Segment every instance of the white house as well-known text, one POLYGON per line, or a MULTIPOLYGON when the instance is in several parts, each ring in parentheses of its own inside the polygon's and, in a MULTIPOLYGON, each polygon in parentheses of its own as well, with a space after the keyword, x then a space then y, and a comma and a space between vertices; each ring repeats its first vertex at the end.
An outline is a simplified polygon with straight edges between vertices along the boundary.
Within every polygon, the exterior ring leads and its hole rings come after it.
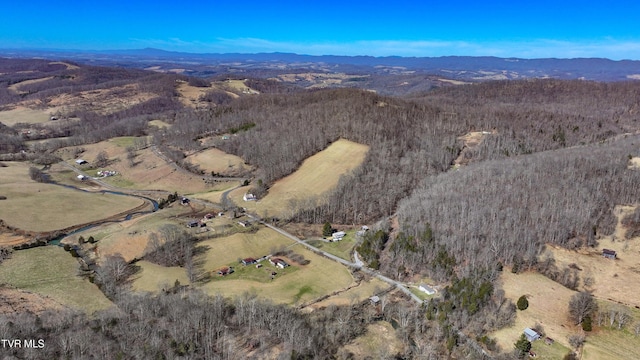
POLYGON ((86 160, 82 159, 79 159, 75 160, 75 163, 79 165, 87 164, 88 162, 86 160))
POLYGON ((246 201, 256 201, 257 199, 257 198, 254 194, 246 193, 245 193, 243 197, 243 200, 246 201))
POLYGON ((77 178, 82 181, 87 180, 87 177, 83 175, 77 175, 77 178))
POLYGON ((532 342, 539 339, 541 336, 538 332, 534 330, 529 328, 525 328, 524 330, 524 334, 528 341, 532 342))
POLYGON ((332 234, 333 241, 337 241, 342 240, 342 238, 347 234, 343 231, 339 231, 332 234))
POLYGON ((436 290, 431 287, 425 284, 420 284, 418 288, 421 291, 429 295, 431 295, 435 294, 436 290))

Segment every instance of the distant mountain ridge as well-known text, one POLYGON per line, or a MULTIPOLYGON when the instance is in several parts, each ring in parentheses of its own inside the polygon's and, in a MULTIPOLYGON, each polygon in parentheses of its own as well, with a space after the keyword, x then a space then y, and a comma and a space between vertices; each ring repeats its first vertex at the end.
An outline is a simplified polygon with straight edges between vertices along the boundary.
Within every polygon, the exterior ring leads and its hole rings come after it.
POLYGON ((151 48, 138 49, 108 50, 95 51, 87 50, 33 50, 0 49, 0 57, 36 57, 50 59, 67 59, 85 63, 89 63, 143 68, 152 64, 175 64, 198 73, 197 67, 204 65, 231 72, 238 70, 277 69, 284 71, 294 69, 312 69, 327 72, 357 72, 373 74, 412 74, 416 73, 433 74, 460 80, 485 80, 518 79, 550 77, 564 79, 579 79, 603 81, 616 81, 634 79, 640 79, 640 60, 624 60, 616 61, 604 58, 579 58, 569 59, 547 58, 533 59, 465 56, 413 57, 388 56, 382 57, 364 56, 316 55, 305 55, 290 53, 197 53, 177 52, 151 48))

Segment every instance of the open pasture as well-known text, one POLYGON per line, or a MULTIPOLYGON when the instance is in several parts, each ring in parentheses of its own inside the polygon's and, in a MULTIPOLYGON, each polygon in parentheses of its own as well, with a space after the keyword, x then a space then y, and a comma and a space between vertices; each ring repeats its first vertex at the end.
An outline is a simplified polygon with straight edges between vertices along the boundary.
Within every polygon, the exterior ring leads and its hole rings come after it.
POLYGON ((61 304, 88 312, 92 312, 110 307, 112 304, 96 286, 87 280, 77 276, 79 266, 78 261, 60 247, 54 246, 45 246, 23 250, 15 251, 10 259, 0 264, 0 283, 5 283, 15 288, 28 291, 48 297, 61 304))
MULTIPOLYGON (((270 299, 275 302, 295 305, 304 303, 324 295, 343 289, 352 284, 354 280, 347 268, 312 252, 296 244, 291 249, 295 252, 304 256, 310 263, 306 265, 299 265, 294 263, 290 266, 298 267, 297 271, 286 273, 281 276, 277 275, 274 279, 267 282, 260 282, 242 279, 230 279, 222 281, 211 281, 201 286, 202 290, 211 295, 220 294, 227 296, 236 296, 248 292, 270 299)), ((232 261, 226 264, 234 263, 232 261)))
MULTIPOLYGON (((119 174, 104 179, 104 181, 115 186, 132 189, 161 190, 186 194, 208 191, 212 186, 204 182, 201 176, 189 173, 162 159, 150 148, 138 150, 134 159, 134 165, 130 166, 127 156, 126 147, 135 142, 135 138, 125 137, 112 139, 95 144, 83 145, 85 151, 77 157, 88 161, 89 165, 83 165, 82 169, 91 169, 98 154, 104 150, 110 163, 105 167, 100 169, 115 171, 119 174)), ((71 163, 72 157, 75 147, 58 150, 59 156, 71 163)))
POLYGON ((50 114, 42 110, 35 110, 24 107, 16 107, 15 109, 11 110, 0 111, 0 122, 8 126, 12 126, 18 123, 39 124, 46 123, 50 121, 50 114))
POLYGON ((143 205, 145 202, 141 199, 109 194, 83 192, 52 184, 39 183, 30 179, 28 173, 29 163, 5 162, 9 166, 0 168, 0 194, 7 197, 0 208, 0 217, 9 225, 28 231, 51 231, 96 221, 113 216, 143 205))
POLYGON ((625 304, 632 307, 640 307, 640 300, 638 296, 637 284, 640 284, 640 237, 625 239, 625 233, 627 229, 621 222, 626 215, 632 214, 637 206, 615 206, 614 213, 618 220, 614 233, 599 240, 596 249, 589 248, 572 251, 557 247, 547 246, 548 250, 552 253, 558 267, 563 268, 573 264, 580 268, 579 274, 582 279, 590 276, 593 280, 592 290, 595 297, 602 299, 608 299, 625 304), (616 251, 617 256, 615 260, 604 258, 601 250, 606 248, 616 251))
POLYGON ((231 175, 235 175, 252 170, 250 166, 246 165, 243 159, 237 156, 227 153, 215 148, 210 148, 191 155, 186 158, 186 160, 198 166, 207 173, 215 172, 216 174, 231 175))
POLYGON ((185 269, 180 267, 166 267, 142 260, 135 264, 141 267, 140 272, 133 277, 134 279, 132 286, 134 290, 148 292, 157 292, 163 289, 167 289, 175 285, 176 280, 183 285, 187 285, 190 283, 185 269))
POLYGON ((269 254, 277 249, 292 245, 293 241, 268 228, 260 228, 256 233, 237 233, 230 236, 206 240, 199 243, 199 245, 208 246, 209 250, 203 255, 204 269, 207 271, 215 271, 221 267, 236 263, 239 258, 245 258, 249 257, 258 258, 269 254))
POLYGON ((360 144, 344 139, 340 139, 325 149, 310 157, 303 162, 299 169, 292 174, 275 182, 265 197, 256 202, 245 202, 242 197, 252 186, 240 188, 231 192, 230 197, 235 203, 263 216, 289 217, 295 212, 296 208, 301 209, 311 207, 323 201, 322 196, 337 186, 340 176, 348 173, 360 165, 364 161, 369 148, 368 146, 360 144))

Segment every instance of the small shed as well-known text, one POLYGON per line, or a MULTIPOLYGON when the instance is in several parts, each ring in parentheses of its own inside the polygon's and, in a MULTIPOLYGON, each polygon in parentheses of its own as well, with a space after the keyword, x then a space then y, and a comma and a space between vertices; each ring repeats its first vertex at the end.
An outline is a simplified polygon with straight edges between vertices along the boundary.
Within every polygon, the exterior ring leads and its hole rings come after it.
POLYGON ((187 205, 191 202, 190 201, 188 198, 184 197, 182 197, 181 200, 181 204, 183 205, 187 205))
POLYGON ((86 160, 82 159, 79 159, 75 160, 75 163, 79 165, 87 164, 88 162, 86 160))
POLYGON ((550 337, 546 337, 545 340, 545 344, 549 345, 553 345, 555 341, 551 338, 550 337))
POLYGON ((527 340, 531 342, 532 342, 539 339, 541 336, 538 332, 534 330, 529 328, 525 328, 524 330, 524 334, 527 340))
POLYGON ((256 201, 257 199, 257 197, 253 194, 249 193, 245 193, 243 197, 243 200, 246 201, 256 201))
POLYGON ((418 288, 421 291, 427 294, 428 295, 432 295, 436 293, 435 289, 428 285, 424 284, 420 284, 418 288))
POLYGON ((187 227, 190 228, 198 227, 200 223, 199 221, 195 220, 188 222, 187 227))
POLYGON ((369 298, 370 302, 372 305, 376 305, 380 302, 380 298, 377 296, 375 295, 369 298))
POLYGON ((82 181, 87 180, 88 178, 87 176, 83 175, 78 175, 77 178, 78 179, 82 181))
POLYGON ((617 255, 616 251, 608 249, 603 249, 602 252, 602 256, 609 259, 616 259, 617 255))

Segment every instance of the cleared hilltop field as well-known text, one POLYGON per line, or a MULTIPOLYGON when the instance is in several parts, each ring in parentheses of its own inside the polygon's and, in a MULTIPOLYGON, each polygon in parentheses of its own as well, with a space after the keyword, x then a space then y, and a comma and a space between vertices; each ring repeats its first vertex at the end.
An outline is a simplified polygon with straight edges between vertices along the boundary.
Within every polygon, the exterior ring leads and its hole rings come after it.
POLYGON ((84 192, 67 188, 57 185, 35 182, 29 178, 29 163, 5 162, 6 167, 0 167, 0 195, 6 196, 6 200, 1 200, 0 207, 0 217, 9 225, 23 230, 34 231, 52 231, 107 218, 144 205, 144 201, 140 199, 109 194, 84 192))
POLYGON ((369 149, 369 146, 357 143, 344 139, 340 139, 331 144, 327 148, 308 158, 303 162, 299 169, 292 174, 275 182, 265 197, 256 202, 243 202, 243 196, 252 186, 242 187, 231 192, 230 197, 235 203, 257 213, 262 216, 268 216, 287 217, 292 215, 296 210, 313 207, 313 205, 323 201, 322 196, 336 187, 341 176, 347 174, 352 170, 358 167, 364 160, 369 149))
POLYGON ((216 148, 212 148, 195 153, 186 157, 186 161, 199 166, 203 170, 207 173, 215 172, 216 174, 229 175, 234 175, 244 173, 251 170, 250 166, 246 165, 243 159, 237 156, 230 154, 228 154, 216 148))

